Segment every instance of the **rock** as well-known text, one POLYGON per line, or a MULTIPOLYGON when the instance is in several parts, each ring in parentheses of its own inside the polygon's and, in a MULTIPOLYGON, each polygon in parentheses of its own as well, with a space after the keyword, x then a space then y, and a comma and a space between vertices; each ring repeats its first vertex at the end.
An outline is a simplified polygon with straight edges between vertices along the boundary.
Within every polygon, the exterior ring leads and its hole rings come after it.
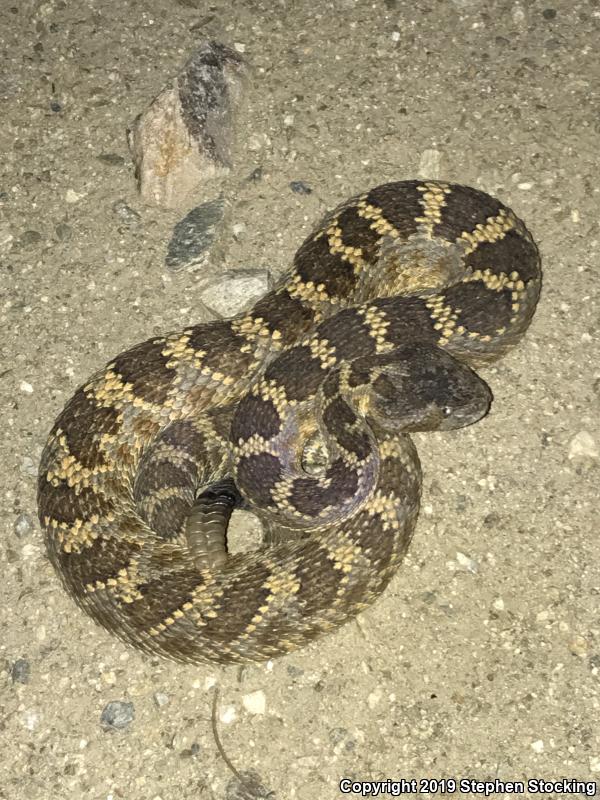
POLYGON ((19 538, 23 538, 31 533, 33 526, 33 521, 29 515, 22 513, 17 516, 17 517, 14 523, 14 533, 19 538))
POLYGON ((348 737, 349 733, 348 730, 342 727, 336 727, 329 730, 329 739, 334 746, 338 744, 348 737))
POLYGON ((266 698, 264 693, 261 689, 247 694, 242 697, 242 703, 244 707, 250 714, 257 715, 264 715, 266 710, 266 698))
POLYGON ((589 650, 589 645, 586 639, 580 635, 575 635, 570 640, 568 644, 570 652, 574 655, 582 659, 588 658, 589 650))
POLYGON ((479 570, 479 566, 477 562, 473 559, 467 555, 457 550, 456 555, 456 561, 462 570, 476 574, 479 570))
POLYGON ((168 247, 165 261, 167 269, 171 271, 178 271, 188 268, 203 266, 208 258, 208 253, 215 239, 219 224, 223 219, 225 208, 225 203, 221 198, 217 198, 192 209, 175 227, 168 247))
POLYGON ((236 240, 240 240, 243 236, 246 231, 246 225, 242 222, 238 222, 240 223, 235 223, 232 227, 232 231, 233 235, 236 240))
POLYGON ((249 181, 256 182, 262 179, 263 175, 263 169, 259 166, 253 170, 250 174, 247 179, 249 181))
POLYGON ((129 145, 135 165, 139 191, 144 201, 170 208, 184 208, 215 193, 215 181, 228 173, 231 161, 234 110, 241 94, 243 76, 245 72, 242 59, 238 52, 214 41, 205 41, 195 51, 178 76, 156 97, 147 110, 136 118, 128 132, 129 145))
POLYGON ((234 272, 225 272, 218 276, 218 282, 207 287, 201 294, 201 299, 210 310, 223 317, 228 317, 232 316, 264 295, 268 290, 268 272, 261 270, 254 271, 234 272))
POLYGON ((66 192, 65 199, 68 204, 75 204, 85 197, 85 193, 78 193, 74 191, 71 187, 66 192))
POLYGON ((110 166, 123 166, 125 163, 125 158, 119 154, 113 153, 102 153, 97 156, 98 160, 110 166))
POLYGON ((135 717, 135 711, 133 703, 120 701, 111 701, 104 708, 101 715, 101 721, 102 727, 106 730, 120 730, 128 727, 135 717))
POLYGON ((313 190, 305 181, 299 180, 289 182, 290 189, 295 193, 300 194, 311 194, 313 190))
POLYGON ((19 243, 21 247, 26 248, 34 246, 42 240, 42 236, 40 232, 35 230, 27 230, 23 232, 20 238, 19 243))
POLYGON ((158 708, 163 707, 169 703, 169 696, 162 692, 155 692, 153 698, 155 703, 158 708))
POLYGON ((38 471, 37 465, 31 457, 27 456, 22 456, 21 463, 19 468, 21 473, 33 477, 37 477, 38 471))
POLYGON ((443 154, 439 151, 435 149, 427 149, 422 152, 419 163, 418 174, 429 179, 439 179, 443 177, 443 154))
POLYGON ((25 684, 29 683, 31 670, 29 661, 24 658, 18 658, 13 664, 11 670, 11 679, 13 683, 18 683, 25 684))
POLYGON ((119 199, 112 204, 112 210, 122 223, 128 226, 136 225, 141 222, 141 215, 134 209, 129 206, 123 199, 119 199))
POLYGON ((189 758, 194 757, 200 754, 201 748, 198 743, 194 742, 189 747, 184 749, 180 752, 180 756, 184 758, 189 758))
POLYGON ((221 723, 226 724, 231 724, 237 717, 236 711, 234 706, 230 705, 221 707, 219 711, 219 719, 221 723))
POLYGON ((58 241, 64 242, 70 240, 73 232, 71 227, 66 223, 62 222, 55 225, 55 233, 58 241))
POLYGON ((343 752, 348 753, 352 752, 356 747, 356 742, 350 735, 349 731, 342 727, 337 727, 329 730, 329 738, 334 747, 335 754, 338 755, 343 752))
POLYGON ((379 686, 367 695, 367 703, 370 709, 374 710, 380 702, 382 698, 382 691, 379 686))
POLYGON ((588 431, 582 430, 574 436, 569 445, 568 455, 569 459, 582 458, 596 459, 600 458, 600 450, 597 443, 592 435, 588 431))
POLYGON ((41 720, 41 716, 39 712, 33 709, 25 709, 21 714, 21 721, 25 728, 31 731, 35 730, 38 727, 41 720))

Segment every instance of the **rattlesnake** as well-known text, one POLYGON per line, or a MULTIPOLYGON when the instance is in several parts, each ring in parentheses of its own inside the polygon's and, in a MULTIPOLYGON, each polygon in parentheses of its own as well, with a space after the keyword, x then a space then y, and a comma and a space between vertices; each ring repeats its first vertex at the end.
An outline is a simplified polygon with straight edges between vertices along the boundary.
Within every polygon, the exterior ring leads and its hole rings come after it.
POLYGON ((475 189, 433 181, 406 181, 383 185, 351 199, 330 213, 298 249, 291 271, 248 312, 149 340, 119 355, 80 388, 57 419, 43 453, 39 476, 39 512, 50 558, 68 591, 98 623, 139 648, 183 661, 247 662, 284 654, 350 619, 381 595, 407 549, 417 517, 421 484, 420 465, 409 431, 461 427, 486 414, 492 393, 471 368, 493 361, 517 343, 532 318, 542 284, 538 251, 524 224, 501 202, 475 189), (264 523, 265 544, 253 552, 227 554, 225 533, 230 514, 240 504, 255 512, 264 523))

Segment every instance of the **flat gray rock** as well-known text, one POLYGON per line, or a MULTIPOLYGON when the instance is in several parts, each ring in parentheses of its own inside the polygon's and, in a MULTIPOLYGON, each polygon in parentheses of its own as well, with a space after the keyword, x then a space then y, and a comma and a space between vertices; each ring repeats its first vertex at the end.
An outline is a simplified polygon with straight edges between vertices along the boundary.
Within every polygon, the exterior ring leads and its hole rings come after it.
POLYGON ((225 206, 223 199, 217 198, 194 208, 175 226, 172 237, 168 245, 167 253, 165 261, 167 268, 172 272, 203 265, 208 257, 208 252, 215 238, 218 226, 223 217, 225 206))

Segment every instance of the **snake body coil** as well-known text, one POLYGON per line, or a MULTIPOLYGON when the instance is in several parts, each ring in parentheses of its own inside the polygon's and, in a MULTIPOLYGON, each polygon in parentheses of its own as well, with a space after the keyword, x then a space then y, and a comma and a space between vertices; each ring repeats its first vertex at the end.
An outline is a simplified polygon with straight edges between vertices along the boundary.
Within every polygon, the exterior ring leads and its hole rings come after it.
POLYGON ((421 480, 419 462, 408 432, 461 427, 486 414, 492 394, 471 368, 491 362, 516 344, 531 320, 541 287, 538 251, 524 224, 498 200, 471 188, 431 181, 408 181, 383 185, 348 201, 329 214, 298 250, 292 271, 247 313, 151 339, 119 355, 78 390, 54 425, 42 457, 39 481, 39 513, 50 559, 78 604, 99 623, 136 647, 182 661, 246 662, 262 660, 288 652, 354 617, 382 593, 407 549, 418 514, 421 480), (226 527, 233 508, 241 505, 258 513, 265 530, 265 544, 255 552, 227 554, 226 527))

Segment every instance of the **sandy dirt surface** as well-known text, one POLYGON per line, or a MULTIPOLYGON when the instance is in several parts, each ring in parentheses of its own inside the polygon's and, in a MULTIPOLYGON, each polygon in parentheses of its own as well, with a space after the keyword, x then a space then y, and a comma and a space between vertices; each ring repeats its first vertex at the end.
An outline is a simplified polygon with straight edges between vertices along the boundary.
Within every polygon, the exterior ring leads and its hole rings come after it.
MULTIPOLYGON (((0 136, 1 482, 0 799, 5 800, 202 800, 262 797, 334 800, 343 796, 338 782, 438 778, 512 781, 574 779, 599 782, 600 576, 598 536, 599 256, 598 186, 600 2, 436 0, 227 2, 195 0, 131 2, 0 1, 0 136), (305 650, 275 662, 242 669, 179 665, 142 656, 94 625, 65 594, 46 557, 35 511, 38 459, 52 421, 77 386, 114 354, 156 333, 208 319, 197 272, 168 273, 164 250, 178 215, 146 207, 138 200, 124 130, 182 64, 200 39, 212 36, 242 51, 251 68, 233 175, 231 230, 216 268, 284 271, 299 244, 324 211, 356 192, 385 181, 427 176, 462 182, 497 195, 526 220, 540 246, 545 272, 544 295, 524 344, 486 373, 496 399, 486 420, 462 432, 416 436, 425 474, 423 507, 409 556, 383 598, 356 622, 305 650), (210 719, 215 687, 219 689, 217 720, 222 746, 237 769, 257 775, 263 794, 240 788, 217 748, 210 719), (311 193, 292 192, 291 181, 304 181, 311 193), (260 166, 261 180, 245 180, 260 166)), ((536 796, 574 796, 568 784, 536 796)), ((463 784, 451 796, 473 796, 463 784)), ((403 796, 421 796, 417 782, 403 796)))

